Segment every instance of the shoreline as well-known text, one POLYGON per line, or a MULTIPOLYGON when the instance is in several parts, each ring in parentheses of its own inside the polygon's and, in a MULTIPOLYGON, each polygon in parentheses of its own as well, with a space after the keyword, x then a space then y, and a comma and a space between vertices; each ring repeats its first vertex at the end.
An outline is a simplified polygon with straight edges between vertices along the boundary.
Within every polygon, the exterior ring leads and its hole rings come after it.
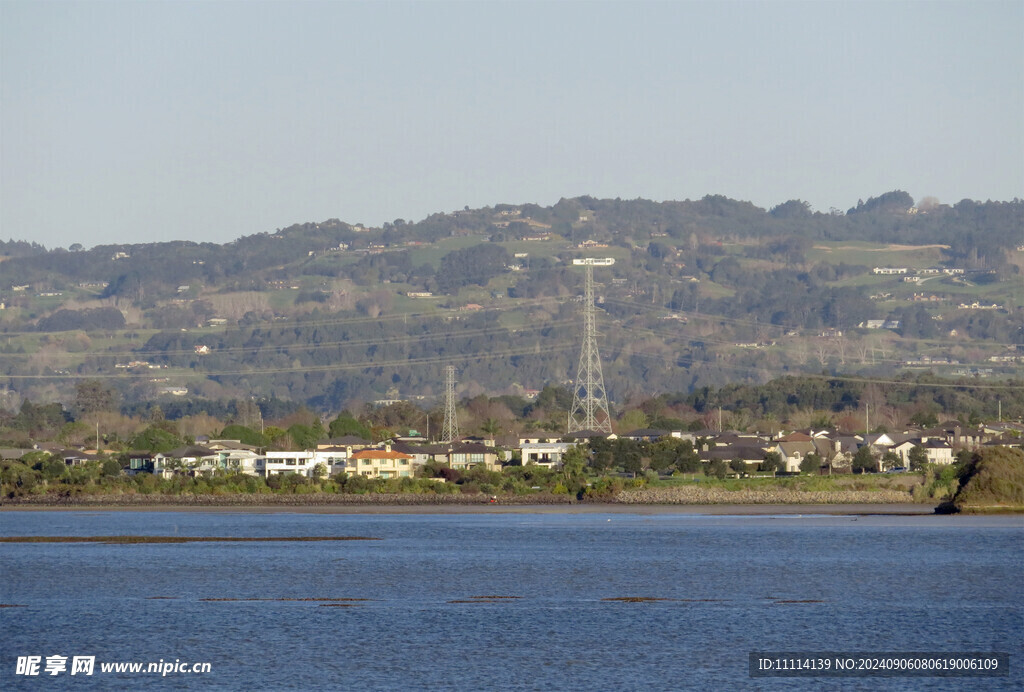
POLYGON ((470 504, 297 504, 207 505, 185 504, 6 504, 0 505, 0 512, 40 512, 53 511, 90 512, 164 512, 230 514, 272 514, 377 515, 544 514, 619 514, 652 515, 681 514, 715 516, 825 515, 832 516, 937 516, 934 506, 908 503, 759 504, 628 504, 609 502, 566 503, 554 504, 504 504, 500 503, 470 504))

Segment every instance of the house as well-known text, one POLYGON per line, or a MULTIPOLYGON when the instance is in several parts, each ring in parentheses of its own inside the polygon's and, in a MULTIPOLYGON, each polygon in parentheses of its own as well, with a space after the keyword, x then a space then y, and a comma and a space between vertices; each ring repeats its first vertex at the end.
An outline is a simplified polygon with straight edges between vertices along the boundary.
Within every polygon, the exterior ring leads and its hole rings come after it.
POLYGON ((216 459, 217 453, 209 448, 194 445, 174 449, 168 452, 155 454, 152 458, 152 472, 163 477, 167 477, 179 471, 194 472, 201 469, 205 461, 208 469, 212 459, 216 459))
POLYGON ((654 442, 661 438, 670 435, 669 431, 654 429, 639 429, 619 436, 623 439, 628 439, 637 442, 654 442))
POLYGON ((393 441, 391 444, 391 449, 411 456, 413 466, 417 468, 421 467, 431 459, 431 454, 430 447, 419 444, 415 444, 405 441, 393 441))
POLYGON ((952 464, 955 460, 952 447, 944 441, 940 440, 927 440, 921 445, 924 449, 928 456, 928 462, 932 464, 947 465, 952 464))
POLYGON ((736 459, 743 461, 749 469, 757 467, 765 458, 766 450, 759 446, 748 444, 738 444, 734 445, 713 446, 706 450, 699 452, 699 457, 702 462, 721 460, 727 464, 736 459))
POLYGON ((76 466, 81 466, 91 461, 95 461, 101 458, 99 455, 91 454, 75 450, 66 449, 56 454, 64 461, 65 465, 73 467, 76 466))
POLYGON ((141 473, 149 473, 153 474, 157 473, 154 462, 154 454, 142 451, 133 451, 129 453, 129 465, 125 472, 128 475, 135 475, 141 473))
POLYGON ((579 442, 581 442, 596 438, 600 438, 604 439, 613 440, 619 437, 613 433, 607 433, 599 431, 588 430, 566 434, 565 438, 579 442))
POLYGON ((482 444, 468 443, 453 443, 445 447, 445 451, 434 454, 434 459, 440 461, 446 461, 450 468, 467 470, 482 465, 489 471, 501 471, 501 466, 498 462, 498 457, 495 449, 482 444))
POLYGON ((209 459, 210 465, 210 470, 222 470, 228 473, 240 473, 250 475, 257 475, 255 464, 260 455, 253 449, 223 449, 217 450, 215 459, 209 459))
POLYGON ((317 457, 315 452, 309 451, 270 451, 256 458, 253 465, 256 475, 266 478, 276 475, 295 473, 309 477, 314 476, 317 465, 322 463, 317 457))
POLYGON ((801 465, 808 455, 813 454, 817 454, 817 448, 813 440, 809 439, 805 440, 781 441, 776 445, 774 450, 780 454, 783 462, 783 470, 788 473, 799 473, 801 470, 801 465))
POLYGON ((413 464, 414 456, 393 450, 390 445, 386 445, 384 449, 364 449, 353 453, 349 458, 348 473, 373 478, 394 478, 413 477, 415 473, 415 468, 413 464))
POLYGON ((929 439, 941 439, 954 446, 969 448, 973 449, 987 440, 983 429, 966 429, 959 425, 955 425, 951 427, 940 427, 927 430, 922 433, 922 437, 929 439))
POLYGON ((521 442, 519 449, 521 454, 521 462, 524 466, 532 464, 549 468, 561 468, 563 455, 576 444, 556 441, 521 442))

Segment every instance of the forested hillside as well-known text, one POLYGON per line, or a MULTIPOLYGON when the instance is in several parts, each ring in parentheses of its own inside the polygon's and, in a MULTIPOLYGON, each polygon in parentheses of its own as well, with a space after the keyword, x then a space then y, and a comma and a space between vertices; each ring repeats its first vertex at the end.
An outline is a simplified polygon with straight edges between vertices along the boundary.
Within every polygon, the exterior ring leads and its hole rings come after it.
POLYGON ((518 395, 572 379, 581 336, 582 271, 570 263, 575 257, 614 257, 615 265, 596 269, 601 353, 609 395, 618 403, 639 395, 699 392, 702 388, 761 383, 790 374, 807 373, 885 378, 921 373, 997 380, 1021 375, 1024 364, 1024 284, 1019 273, 1024 260, 1024 201, 937 203, 896 191, 862 201, 847 211, 814 212, 797 199, 768 210, 716 195, 693 201, 564 199, 552 206, 508 205, 436 214, 415 223, 399 219, 375 229, 331 219, 249 236, 224 245, 182 242, 47 249, 18 239, 0 244, 0 371, 6 386, 0 406, 13 407, 22 399, 70 402, 77 380, 96 378, 111 384, 126 405, 145 400, 210 401, 274 397, 328 411, 377 399, 430 399, 442 392, 444 367, 457 365, 460 395, 518 395))

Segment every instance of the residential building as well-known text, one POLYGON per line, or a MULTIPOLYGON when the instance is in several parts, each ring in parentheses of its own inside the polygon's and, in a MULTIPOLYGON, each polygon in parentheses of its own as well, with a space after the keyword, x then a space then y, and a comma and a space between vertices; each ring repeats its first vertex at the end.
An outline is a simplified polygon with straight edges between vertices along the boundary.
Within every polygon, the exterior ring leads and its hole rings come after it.
POLYGON ((393 450, 389 445, 383 449, 364 449, 353 453, 349 458, 347 472, 371 478, 392 478, 415 477, 414 456, 393 450))
POLYGON ((524 466, 532 464, 556 469, 561 467, 564 454, 576 444, 553 441, 545 441, 543 442, 528 442, 520 444, 521 462, 524 466))

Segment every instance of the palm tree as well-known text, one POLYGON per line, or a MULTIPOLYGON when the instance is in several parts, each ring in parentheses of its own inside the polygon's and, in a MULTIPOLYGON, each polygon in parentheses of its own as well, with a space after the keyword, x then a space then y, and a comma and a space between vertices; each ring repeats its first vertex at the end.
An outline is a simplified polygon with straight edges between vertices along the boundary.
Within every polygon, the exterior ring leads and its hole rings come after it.
POLYGON ((490 436, 490 439, 493 441, 496 434, 501 431, 501 426, 499 422, 493 418, 486 418, 480 426, 481 431, 490 436))

